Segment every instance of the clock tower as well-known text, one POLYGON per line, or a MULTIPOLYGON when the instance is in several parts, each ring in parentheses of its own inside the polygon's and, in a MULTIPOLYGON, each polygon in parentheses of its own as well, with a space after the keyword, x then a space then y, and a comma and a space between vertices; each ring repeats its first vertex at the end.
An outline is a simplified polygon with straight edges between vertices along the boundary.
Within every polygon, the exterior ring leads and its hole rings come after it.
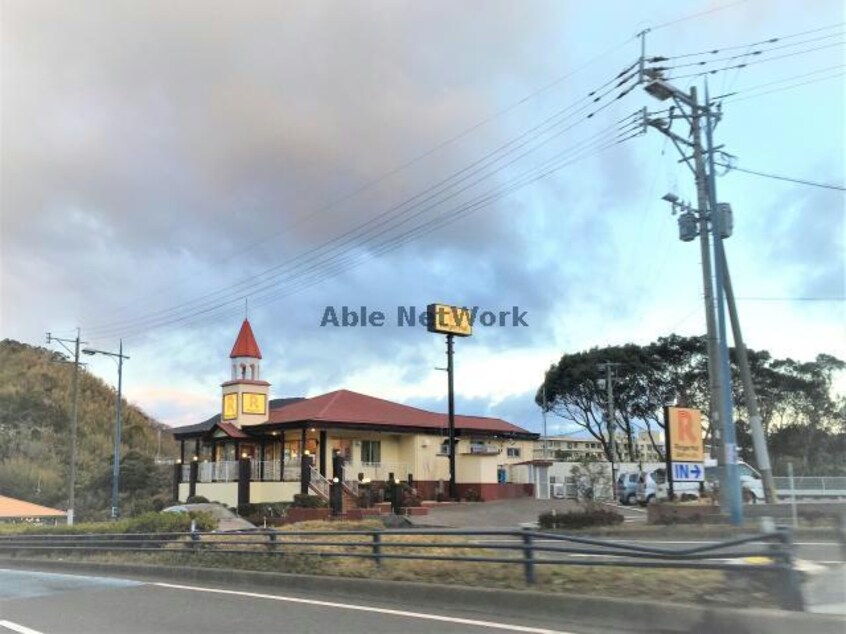
POLYGON ((270 384, 260 378, 260 363, 262 356, 254 336, 248 319, 244 319, 240 331, 230 354, 231 364, 231 379, 222 384, 222 406, 221 421, 232 423, 239 427, 265 423, 268 419, 268 398, 270 384))

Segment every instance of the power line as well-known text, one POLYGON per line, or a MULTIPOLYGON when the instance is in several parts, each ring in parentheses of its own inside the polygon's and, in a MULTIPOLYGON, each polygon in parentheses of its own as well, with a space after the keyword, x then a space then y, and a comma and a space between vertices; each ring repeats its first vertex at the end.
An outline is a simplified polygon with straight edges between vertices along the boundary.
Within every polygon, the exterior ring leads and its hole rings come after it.
POLYGON ((842 37, 844 33, 840 32, 830 34, 797 42, 779 45, 767 48, 756 49, 740 54, 724 57, 683 63, 670 66, 660 66, 652 69, 657 70, 665 71, 696 66, 702 66, 726 61, 728 62, 750 56, 764 55, 773 51, 786 49, 829 39, 833 37, 842 37))
POLYGON ((653 31, 668 27, 679 23, 728 9, 747 2, 749 0, 738 0, 735 2, 718 6, 708 10, 692 14, 656 25, 649 29, 653 31))
MULTIPOLYGON (((543 170, 531 169, 511 181, 499 186, 480 196, 440 215, 397 236, 390 237, 375 247, 372 253, 346 255, 344 259, 331 265, 328 270, 313 270, 331 263, 331 260, 315 264, 309 269, 300 272, 291 281, 296 285, 291 288, 277 289, 266 287, 252 296, 266 294, 253 302, 254 306, 263 305, 307 288, 355 267, 372 258, 380 256, 481 209, 511 192, 549 175, 571 163, 628 140, 629 136, 616 137, 608 141, 600 140, 599 144, 591 143, 577 157, 551 164, 553 160, 572 153, 572 147, 542 164, 543 170)), ((166 325, 220 316, 224 310, 229 314, 234 314, 233 310, 241 310, 234 305, 240 304, 240 299, 233 299, 161 323, 141 325, 124 333, 126 338, 166 325), (233 308, 225 308, 231 304, 233 308)), ((607 135, 618 131, 611 129, 599 133, 607 135)))
POLYGON ((803 79, 810 76, 826 72, 833 70, 846 68, 846 64, 839 64, 805 72, 799 74, 744 88, 740 90, 726 93, 711 98, 712 102, 736 95, 779 84, 799 79, 803 79))
MULTIPOLYGON (((479 174, 482 170, 494 165, 515 151, 524 147, 545 134, 552 133, 549 137, 504 165, 497 168, 466 186, 435 203, 439 204, 466 190, 543 146, 584 121, 580 120, 560 130, 554 129, 617 90, 618 84, 586 103, 587 97, 582 98, 557 112, 529 130, 517 136, 476 161, 401 203, 393 206, 367 221, 322 244, 251 277, 209 294, 201 296, 177 306, 140 317, 91 327, 92 333, 117 332, 121 327, 134 326, 157 317, 161 317, 209 302, 212 298, 237 292, 246 292, 250 289, 267 282, 264 277, 271 276, 271 282, 278 271, 294 265, 297 261, 307 258, 304 263, 297 264, 295 268, 308 263, 308 258, 328 248, 334 250, 351 243, 375 229, 409 213, 421 204, 428 202, 455 186, 479 174), (423 196, 439 188, 436 192, 418 201, 423 196), (459 175, 469 173, 456 180, 459 175)), ((591 117, 614 103, 628 93, 628 89, 618 94, 615 98, 596 108, 587 117, 591 117)))
POLYGON ((698 52, 656 57, 646 61, 666 61, 706 55, 712 55, 730 51, 747 49, 758 46, 775 43, 797 37, 818 33, 827 30, 844 26, 846 22, 840 22, 813 29, 789 34, 784 36, 774 37, 746 44, 728 46, 698 52))
POLYGON ((739 300, 750 301, 775 301, 796 302, 800 301, 825 302, 841 302, 846 301, 846 297, 842 296, 838 297, 772 297, 749 296, 745 297, 735 297, 739 300))
POLYGON ((756 171, 737 167, 727 163, 716 162, 716 164, 729 169, 763 177, 817 187, 842 191, 846 191, 846 187, 839 185, 824 184, 795 178, 756 171))
POLYGON ((835 43, 798 51, 791 53, 743 63, 735 65, 728 66, 722 69, 703 70, 699 72, 673 76, 674 80, 693 77, 700 77, 707 74, 714 74, 738 68, 743 68, 763 63, 765 63, 818 51, 830 48, 843 46, 842 42, 835 43))
MULTIPOLYGON (((558 77, 507 106, 467 128, 461 132, 441 142, 377 177, 317 208, 300 215, 296 221, 269 235, 238 249, 221 262, 226 262, 241 254, 280 236, 301 225, 322 212, 327 211, 377 185, 462 139, 479 129, 514 110, 542 94, 547 92, 601 59, 622 48, 637 38, 633 36, 620 43, 607 49, 573 70, 558 77)), ((587 95, 591 96, 631 70, 638 63, 636 62, 608 81, 587 95)), ((139 301, 146 300, 150 296, 146 296, 115 309, 112 314, 120 313, 139 301)), ((166 290, 171 287, 167 286, 160 290, 166 290)))
MULTIPOLYGON (((842 71, 835 74, 798 83, 757 93, 736 98, 732 97, 723 101, 723 103, 734 103, 757 98, 778 92, 795 89, 796 88, 837 78, 843 76, 846 71, 842 71)), ((743 94, 747 91, 743 91, 742 93, 734 93, 737 94, 743 94)))

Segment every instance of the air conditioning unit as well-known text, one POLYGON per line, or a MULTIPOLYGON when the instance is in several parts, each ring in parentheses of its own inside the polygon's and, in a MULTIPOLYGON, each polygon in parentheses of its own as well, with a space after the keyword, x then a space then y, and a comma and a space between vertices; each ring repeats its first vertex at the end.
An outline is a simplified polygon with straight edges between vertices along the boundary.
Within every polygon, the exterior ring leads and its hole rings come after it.
POLYGON ((564 483, 559 483, 555 482, 551 484, 551 497, 558 499, 565 499, 565 487, 564 483))

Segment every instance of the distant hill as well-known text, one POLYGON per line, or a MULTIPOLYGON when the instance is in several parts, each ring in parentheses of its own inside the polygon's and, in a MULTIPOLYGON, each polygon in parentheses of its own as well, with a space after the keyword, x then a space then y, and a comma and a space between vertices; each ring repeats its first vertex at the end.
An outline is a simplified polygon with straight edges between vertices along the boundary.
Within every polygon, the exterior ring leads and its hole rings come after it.
MULTIPOLYGON (((63 509, 67 507, 70 452, 70 420, 73 366, 57 352, 7 339, 0 342, 0 494, 63 509)), ((110 506, 111 476, 115 425, 115 389, 89 373, 80 367, 77 461, 76 514, 80 519, 104 517, 110 506)), ((169 466, 157 466, 154 461, 157 454, 167 457, 175 456, 175 446, 170 433, 157 433, 161 429, 169 429, 124 400, 122 409, 121 492, 123 514, 144 511, 168 501, 172 471, 169 466)))

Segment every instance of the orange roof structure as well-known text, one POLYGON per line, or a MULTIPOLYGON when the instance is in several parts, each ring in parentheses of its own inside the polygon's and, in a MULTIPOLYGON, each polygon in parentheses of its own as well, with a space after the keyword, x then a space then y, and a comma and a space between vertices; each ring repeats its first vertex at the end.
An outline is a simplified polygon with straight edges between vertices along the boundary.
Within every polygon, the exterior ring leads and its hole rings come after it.
POLYGON ((230 355, 230 358, 243 357, 248 357, 261 359, 262 356, 251 327, 249 321, 245 318, 243 322, 239 333, 230 355))
POLYGON ((0 495, 0 519, 37 518, 53 517, 57 518, 66 516, 66 512, 17 499, 0 495))

